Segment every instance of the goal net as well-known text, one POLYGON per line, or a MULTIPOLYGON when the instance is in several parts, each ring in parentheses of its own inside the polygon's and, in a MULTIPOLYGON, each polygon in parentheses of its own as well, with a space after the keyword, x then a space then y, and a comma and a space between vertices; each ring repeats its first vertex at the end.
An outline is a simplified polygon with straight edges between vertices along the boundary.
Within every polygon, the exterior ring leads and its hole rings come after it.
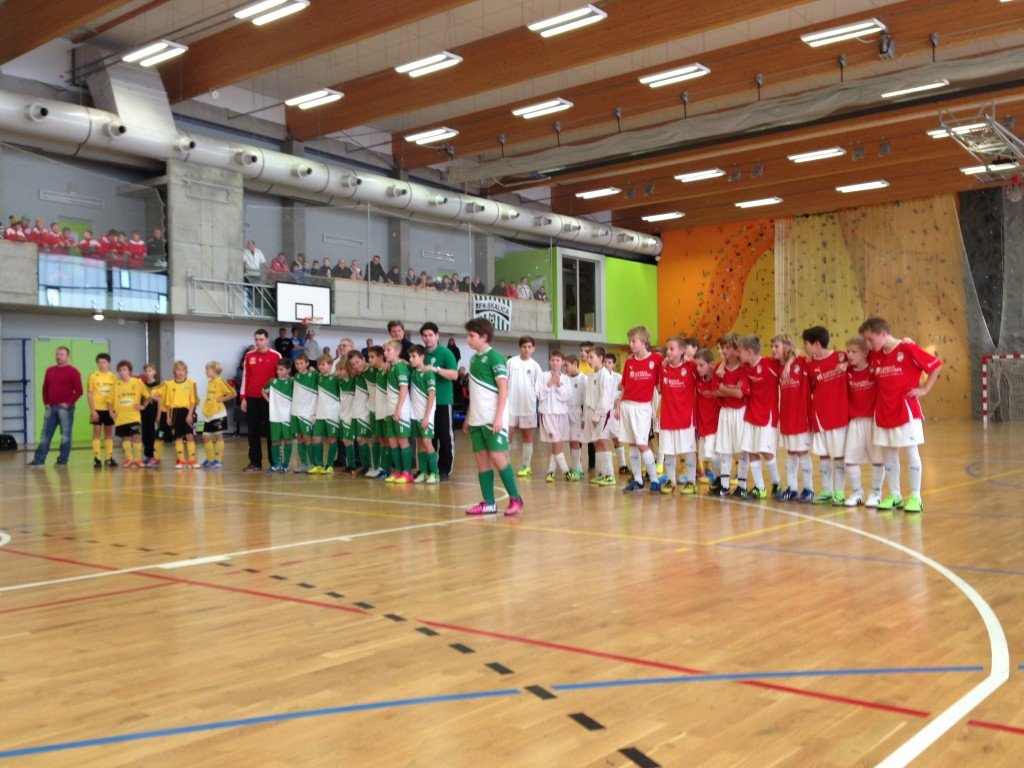
POLYGON ((987 425, 990 418, 999 421, 1024 421, 1024 354, 995 354, 982 358, 982 410, 983 422, 987 425))

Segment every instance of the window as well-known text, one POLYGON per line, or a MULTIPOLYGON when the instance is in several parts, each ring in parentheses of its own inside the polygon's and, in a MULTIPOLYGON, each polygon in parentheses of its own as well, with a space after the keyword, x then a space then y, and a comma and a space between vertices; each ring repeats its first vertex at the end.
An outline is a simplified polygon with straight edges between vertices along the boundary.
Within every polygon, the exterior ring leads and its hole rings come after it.
POLYGON ((566 251, 559 249, 560 269, 559 338, 588 338, 603 333, 602 309, 598 297, 602 295, 601 284, 602 262, 597 257, 582 253, 566 251))

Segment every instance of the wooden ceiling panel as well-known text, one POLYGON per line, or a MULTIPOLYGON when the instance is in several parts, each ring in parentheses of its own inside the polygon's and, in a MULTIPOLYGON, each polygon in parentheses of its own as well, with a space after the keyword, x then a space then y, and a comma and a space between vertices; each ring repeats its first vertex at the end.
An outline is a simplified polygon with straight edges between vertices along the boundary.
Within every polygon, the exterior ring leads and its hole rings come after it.
POLYGON ((0 64, 10 61, 130 3, 130 0, 7 0, 0 4, 0 64))
MULTIPOLYGON (((766 13, 763 0, 693 0, 683 8, 677 0, 646 0, 642 3, 610 3, 608 19, 580 31, 545 39, 523 27, 452 49, 465 60, 458 66, 417 79, 388 70, 331 86, 347 94, 344 100, 314 111, 288 110, 287 120, 290 130, 297 139, 307 139, 492 90, 686 36, 742 22, 766 13)), ((803 4, 803 0, 775 0, 769 10, 776 11, 803 4)))
POLYGON ((468 4, 471 0, 352 0, 344 2, 334 0, 313 3, 303 12, 262 27, 247 23, 236 25, 191 44, 188 54, 160 70, 172 102, 183 101, 213 89, 237 83, 295 62, 325 53, 381 33, 468 4))

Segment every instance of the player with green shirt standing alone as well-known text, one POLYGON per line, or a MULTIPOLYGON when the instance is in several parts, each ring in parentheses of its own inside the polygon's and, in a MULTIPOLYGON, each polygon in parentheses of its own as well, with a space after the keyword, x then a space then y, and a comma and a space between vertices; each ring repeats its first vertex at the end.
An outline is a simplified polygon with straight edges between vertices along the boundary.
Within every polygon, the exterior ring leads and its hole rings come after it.
POLYGON ((508 415, 506 408, 508 397, 508 376, 506 358, 489 345, 494 333, 493 325, 486 318, 472 318, 465 325, 468 344, 476 354, 472 358, 469 372, 470 404, 464 430, 469 433, 478 469, 478 476, 484 500, 465 512, 469 515, 497 514, 494 492, 494 469, 498 473, 509 496, 509 504, 505 512, 506 516, 518 515, 524 506, 516 485, 514 470, 509 466, 508 415))

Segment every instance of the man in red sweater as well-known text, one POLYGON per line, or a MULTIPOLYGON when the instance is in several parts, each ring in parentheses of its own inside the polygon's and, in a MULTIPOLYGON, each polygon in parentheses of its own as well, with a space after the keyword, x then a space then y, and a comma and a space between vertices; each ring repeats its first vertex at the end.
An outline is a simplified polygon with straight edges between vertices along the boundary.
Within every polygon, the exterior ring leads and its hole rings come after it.
MULTIPOLYGON (((249 448, 249 465, 245 467, 244 472, 262 472, 262 451, 261 440, 265 435, 269 435, 269 403, 263 396, 263 386, 276 375, 276 365, 282 356, 278 351, 270 347, 267 330, 261 328, 254 333, 255 349, 245 354, 243 366, 243 374, 240 389, 240 405, 242 412, 246 414, 249 448)), ((268 436, 268 457, 273 455, 268 436)))
POLYGON ((59 454, 56 466, 65 466, 68 462, 72 440, 72 432, 75 404, 84 392, 80 372, 69 363, 70 353, 68 347, 60 346, 55 353, 56 365, 49 367, 46 371, 42 388, 42 397, 46 410, 43 425, 43 432, 32 460, 28 466, 43 466, 55 431, 58 425, 61 433, 59 454))

